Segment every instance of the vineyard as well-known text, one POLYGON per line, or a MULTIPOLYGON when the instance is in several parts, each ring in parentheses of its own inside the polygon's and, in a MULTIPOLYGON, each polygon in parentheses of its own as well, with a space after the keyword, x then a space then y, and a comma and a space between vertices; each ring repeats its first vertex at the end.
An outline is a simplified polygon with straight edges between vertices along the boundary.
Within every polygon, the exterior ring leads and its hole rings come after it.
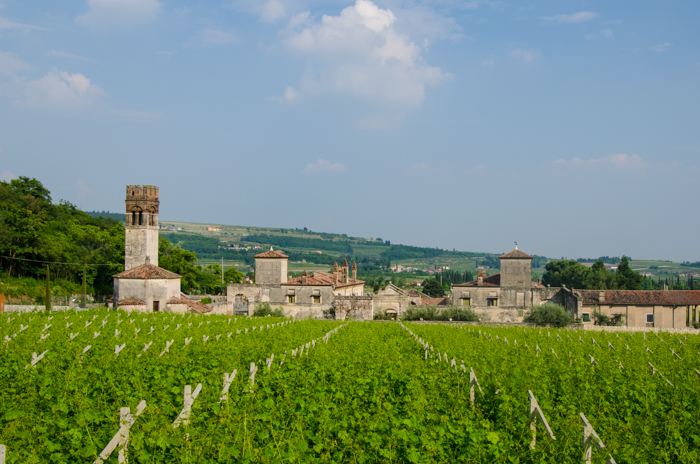
POLYGON ((582 331, 400 323, 322 321, 162 314, 135 315, 123 312, 96 312, 4 315, 0 321, 1 352, 0 372, 0 444, 5 446, 5 463, 86 463, 115 462, 154 463, 288 462, 388 462, 561 463, 590 461, 596 463, 700 463, 700 413, 697 406, 700 389, 700 336, 661 333, 586 333, 582 331))

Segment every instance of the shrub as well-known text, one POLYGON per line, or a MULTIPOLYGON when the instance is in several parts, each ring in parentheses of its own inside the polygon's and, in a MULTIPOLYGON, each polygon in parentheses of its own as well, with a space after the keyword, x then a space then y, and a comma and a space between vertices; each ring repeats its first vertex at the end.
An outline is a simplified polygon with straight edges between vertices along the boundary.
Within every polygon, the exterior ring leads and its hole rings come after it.
POLYGON ((421 319, 428 321, 449 321, 451 318, 453 321, 474 322, 479 322, 479 317, 473 310, 454 307, 450 307, 443 309, 439 309, 435 306, 424 306, 422 307, 409 307, 409 309, 402 314, 402 319, 408 321, 417 321, 421 319))
POLYGON ((212 301, 210 297, 204 297, 206 298, 203 298, 199 301, 203 304, 210 304, 212 301))
POLYGON ((573 316, 563 307, 559 305, 547 304, 532 307, 524 317, 524 322, 535 323, 539 325, 552 325, 558 327, 564 327, 574 322, 573 316))
POLYGON ((253 315, 255 317, 264 317, 268 316, 277 317, 284 317, 284 315, 282 307, 279 307, 273 310, 269 303, 257 303, 254 310, 253 315))
POLYGON ((621 314, 616 314, 611 317, 606 315, 602 313, 595 309, 593 313, 594 321, 594 325, 609 326, 620 326, 623 324, 625 315, 621 314))
POLYGON ((381 310, 383 311, 378 311, 374 313, 374 315, 373 319, 376 320, 394 320, 393 315, 387 314, 385 310, 381 310))

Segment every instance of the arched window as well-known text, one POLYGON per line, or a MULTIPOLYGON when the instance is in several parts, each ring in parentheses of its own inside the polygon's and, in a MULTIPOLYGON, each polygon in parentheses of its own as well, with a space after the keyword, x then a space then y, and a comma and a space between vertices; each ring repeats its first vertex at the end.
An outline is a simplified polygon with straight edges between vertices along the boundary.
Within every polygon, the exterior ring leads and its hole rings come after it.
POLYGON ((141 211, 139 211, 138 224, 139 225, 143 225, 143 212, 141 211))
POLYGON ((132 211, 131 225, 135 225, 136 223, 136 211, 132 211))

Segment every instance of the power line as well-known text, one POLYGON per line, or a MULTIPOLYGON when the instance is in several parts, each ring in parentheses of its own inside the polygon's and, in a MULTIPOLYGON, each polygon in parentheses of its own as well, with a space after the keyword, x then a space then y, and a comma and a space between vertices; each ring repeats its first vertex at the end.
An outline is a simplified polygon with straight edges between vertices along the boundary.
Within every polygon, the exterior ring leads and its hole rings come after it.
POLYGON ((102 263, 98 264, 84 263, 78 263, 58 262, 38 260, 29 259, 13 257, 4 256, 0 256, 1 259, 9 259, 22 261, 49 264, 72 265, 83 266, 87 265, 88 266, 117 266, 120 264, 106 264, 102 263))

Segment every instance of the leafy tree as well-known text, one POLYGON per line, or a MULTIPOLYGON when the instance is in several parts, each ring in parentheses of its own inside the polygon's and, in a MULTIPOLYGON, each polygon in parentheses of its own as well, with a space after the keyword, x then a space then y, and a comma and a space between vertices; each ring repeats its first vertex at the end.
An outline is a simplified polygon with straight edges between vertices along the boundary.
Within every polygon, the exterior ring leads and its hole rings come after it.
POLYGON ((243 274, 234 267, 231 267, 224 272, 224 281, 227 285, 227 283, 238 283, 242 282, 243 278, 243 274))
POLYGON ((441 283, 434 279, 426 279, 423 283, 423 288, 422 292, 434 298, 443 297, 445 293, 445 289, 441 283))
POLYGON ((613 274, 607 270, 603 261, 600 259, 593 264, 593 265, 589 270, 587 275, 584 279, 585 289, 600 289, 602 290, 615 288, 615 284, 613 274))
POLYGON ((545 266, 546 271, 543 277, 542 281, 544 285, 549 285, 553 287, 557 287, 566 286, 570 288, 586 288, 585 283, 588 277, 589 269, 576 261, 572 260, 559 260, 550 262, 545 266))
POLYGON ((618 289, 625 290, 638 290, 642 288, 642 276, 637 272, 630 268, 627 256, 623 256, 617 270, 614 275, 615 284, 618 289))

